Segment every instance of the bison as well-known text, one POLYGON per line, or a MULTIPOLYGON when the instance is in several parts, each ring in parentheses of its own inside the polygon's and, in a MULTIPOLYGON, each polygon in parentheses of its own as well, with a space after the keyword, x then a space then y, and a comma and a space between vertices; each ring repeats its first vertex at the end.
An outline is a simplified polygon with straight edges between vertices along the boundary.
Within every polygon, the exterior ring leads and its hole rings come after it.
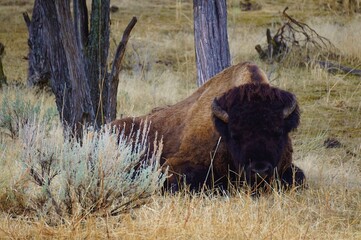
POLYGON ((268 185, 273 179, 277 179, 285 188, 303 185, 305 178, 303 171, 292 163, 292 145, 289 133, 299 125, 300 113, 296 98, 292 93, 270 86, 267 76, 257 65, 246 62, 229 67, 212 78, 187 98, 173 105, 155 109, 150 113, 144 116, 115 120, 111 124, 119 130, 134 128, 139 128, 142 121, 147 120, 151 123, 149 135, 149 139, 154 139, 156 135, 162 136, 164 146, 162 156, 163 165, 172 173, 165 186, 168 190, 177 191, 184 183, 192 189, 197 191, 202 186, 229 188, 230 184, 242 183, 257 189, 262 186, 268 185))

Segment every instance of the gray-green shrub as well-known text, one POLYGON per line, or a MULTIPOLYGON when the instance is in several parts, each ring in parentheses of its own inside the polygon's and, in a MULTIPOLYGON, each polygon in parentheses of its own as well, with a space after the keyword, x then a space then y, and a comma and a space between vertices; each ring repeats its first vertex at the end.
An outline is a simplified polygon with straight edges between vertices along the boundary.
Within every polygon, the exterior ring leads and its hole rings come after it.
POLYGON ((80 142, 69 136, 65 136, 65 140, 61 137, 49 137, 42 125, 27 123, 20 132, 20 138, 24 147, 23 153, 19 162, 23 168, 19 176, 27 175, 28 181, 23 187, 24 194, 28 197, 27 206, 40 216, 52 221, 72 216, 84 217, 90 214, 103 215, 116 215, 128 209, 143 203, 151 195, 162 187, 167 175, 167 169, 161 169, 160 162, 160 157, 162 149, 162 141, 148 143, 148 136, 149 126, 146 122, 141 129, 132 131, 131 136, 126 136, 122 133, 118 134, 108 127, 103 127, 100 131, 84 130, 83 136, 80 142), (150 153, 150 143, 153 150, 150 153))
POLYGON ((21 95, 20 96, 19 89, 12 89, 8 88, 2 90, 4 94, 1 101, 0 108, 0 128, 13 139, 18 137, 19 131, 26 123, 31 122, 42 122, 44 127, 48 128, 53 118, 58 115, 57 111, 55 107, 49 107, 45 109, 42 109, 43 106, 41 101, 37 101, 33 103, 29 100, 29 96, 21 95), (14 94, 10 93, 14 90, 14 94))

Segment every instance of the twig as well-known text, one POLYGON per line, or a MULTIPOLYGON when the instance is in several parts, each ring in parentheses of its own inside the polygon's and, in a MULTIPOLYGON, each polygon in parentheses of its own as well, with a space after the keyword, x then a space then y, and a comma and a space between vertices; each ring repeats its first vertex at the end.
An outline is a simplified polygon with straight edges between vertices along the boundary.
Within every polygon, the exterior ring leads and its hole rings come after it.
MULTIPOLYGON (((287 24, 280 28, 282 29, 286 25, 291 28, 294 32, 303 34, 306 38, 307 41, 310 41, 316 45, 322 48, 319 43, 316 42, 318 41, 314 41, 311 35, 313 35, 312 34, 316 35, 316 39, 320 40, 324 47, 332 46, 332 47, 336 48, 329 39, 326 38, 320 35, 313 29, 308 25, 304 23, 298 21, 287 14, 286 12, 288 9, 288 7, 286 7, 283 12, 283 16, 288 20, 288 24, 287 24), (299 30, 293 27, 291 23, 300 28, 302 30, 299 30), (311 32, 311 34, 307 34, 307 32, 311 32)), ((294 34, 293 32, 293 39, 295 39, 294 34)), ((276 36, 278 33, 277 31, 277 33, 276 36)))
POLYGON ((29 29, 31 24, 31 20, 27 12, 23 12, 23 17, 28 29, 29 29))

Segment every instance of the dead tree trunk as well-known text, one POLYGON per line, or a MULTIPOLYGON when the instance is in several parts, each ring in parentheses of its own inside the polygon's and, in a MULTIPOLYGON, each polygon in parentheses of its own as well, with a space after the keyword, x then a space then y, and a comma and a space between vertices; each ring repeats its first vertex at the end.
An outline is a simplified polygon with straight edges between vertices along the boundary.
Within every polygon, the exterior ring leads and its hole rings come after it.
POLYGON ((227 9, 226 0, 193 0, 194 16, 194 33, 195 41, 196 61, 198 77, 197 84, 199 86, 203 85, 206 81, 230 65, 230 55, 227 32, 227 9))
MULTIPOLYGON (((65 0, 61 2, 54 0, 35 0, 32 20, 24 13, 24 17, 29 29, 29 85, 38 85, 39 79, 46 79, 41 77, 45 74, 50 81, 51 88, 55 95, 57 107, 63 124, 73 130, 76 135, 82 124, 88 124, 98 127, 106 122, 112 121, 116 116, 116 100, 117 90, 108 88, 118 86, 120 65, 124 52, 126 43, 123 39, 119 44, 122 54, 116 54, 111 73, 107 73, 107 61, 109 45, 110 20, 109 13, 109 0, 104 1, 96 0, 92 1, 92 13, 90 31, 88 24, 88 14, 85 0, 74 0, 73 9, 75 15, 71 16, 70 7, 70 0, 65 0)), ((130 32, 136 23, 136 18, 133 18, 125 33, 128 41, 130 32)))
POLYGON ((72 26, 69 0, 64 1, 60 4, 58 1, 50 0, 36 0, 34 4, 34 11, 32 20, 29 25, 29 43, 30 47, 29 62, 29 85, 34 85, 45 84, 48 79, 50 79, 50 86, 56 98, 56 103, 63 125, 71 128, 74 132, 80 129, 80 124, 93 121, 94 114, 90 99, 84 65, 76 42, 74 30, 72 26))
MULTIPOLYGON (((33 10, 32 17, 31 21, 27 13, 23 13, 24 18, 28 28, 29 34, 28 43, 30 50, 28 56, 29 61, 28 62, 29 65, 28 70, 28 80, 27 82, 30 87, 34 86, 43 87, 49 85, 51 68, 50 70, 50 63, 48 58, 47 43, 46 44, 47 39, 45 35, 45 31, 47 31, 44 25, 43 25, 47 12, 45 12, 48 8, 42 5, 42 1, 35 0, 33 10)), ((48 20, 51 21, 52 17, 48 20)))
MULTIPOLYGON (((70 100, 70 109, 69 107, 71 117, 70 121, 70 125, 77 130, 82 130, 79 124, 90 123, 94 120, 94 111, 89 92, 89 85, 87 84, 88 80, 86 74, 85 64, 82 58, 79 46, 78 47, 70 10, 70 0, 63 0, 62 2, 58 1, 55 1, 57 19, 60 27, 59 30, 60 39, 62 40, 62 44, 65 50, 65 56, 69 73, 71 92, 69 92, 70 100)), ((57 60, 52 58, 50 62, 56 61, 57 60)))
POLYGON ((87 70, 89 82, 90 90, 91 97, 93 106, 97 106, 94 109, 95 116, 95 120, 98 125, 104 124, 104 109, 102 96, 103 92, 105 78, 107 69, 106 68, 108 53, 109 46, 110 18, 110 0, 92 0, 92 8, 90 24, 90 31, 87 48, 87 70))

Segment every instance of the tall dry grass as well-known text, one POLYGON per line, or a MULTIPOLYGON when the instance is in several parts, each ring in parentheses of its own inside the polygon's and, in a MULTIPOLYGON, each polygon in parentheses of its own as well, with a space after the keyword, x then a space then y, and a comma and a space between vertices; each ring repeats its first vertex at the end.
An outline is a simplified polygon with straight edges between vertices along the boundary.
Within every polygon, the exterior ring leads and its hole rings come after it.
MULTIPOLYGON (((238 189, 232 196, 195 195, 185 192, 174 195, 154 195, 148 203, 116 217, 90 217, 83 219, 69 217, 60 225, 50 227, 45 219, 32 219, 23 214, 14 215, 2 210, 0 217, 0 238, 25 239, 29 238, 42 239, 54 238, 61 239, 97 238, 132 239, 345 239, 361 239, 361 79, 345 73, 330 74, 317 66, 309 66, 305 68, 269 66, 259 61, 253 46, 259 43, 265 43, 265 28, 277 29, 280 20, 278 12, 283 10, 286 3, 290 8, 289 13, 299 17, 320 33, 330 39, 353 66, 361 66, 360 15, 342 16, 324 8, 324 1, 264 1, 262 10, 255 12, 241 12, 237 6, 239 1, 229 0, 229 39, 233 63, 246 60, 254 61, 271 74, 272 84, 295 93, 301 106, 301 124, 298 130, 292 134, 294 145, 294 161, 304 170, 308 180, 309 188, 299 192, 274 193, 255 199, 238 189), (338 148, 325 148, 324 141, 331 138, 342 143, 338 148)), ((132 14, 138 16, 139 20, 129 43, 118 93, 118 115, 133 116, 144 114, 154 107, 175 103, 190 94, 195 88, 196 75, 192 31, 192 2, 180 0, 134 1, 115 0, 111 2, 121 7, 118 13, 112 14, 112 47, 114 48, 132 14)), ((26 82, 26 62, 20 59, 26 55, 26 29, 21 20, 20 11, 31 9, 31 2, 21 6, 5 4, 0 1, 0 40, 6 45, 7 53, 3 61, 10 84, 26 82)), ((14 162, 21 157, 23 147, 19 140, 10 138, 2 134, 0 138, 0 157, 1 161, 0 194, 8 190, 18 169, 14 162)), ((14 90, 7 92, 14 97, 17 90, 35 102, 40 98, 48 106, 55 106, 53 97, 14 86, 14 90)), ((0 205, 4 207, 13 196, 2 195, 0 205)), ((59 128, 50 134, 57 138, 63 131, 59 128)), ((0 102, 6 95, 1 91, 0 102)), ((18 206, 9 204, 9 208, 18 206)))

